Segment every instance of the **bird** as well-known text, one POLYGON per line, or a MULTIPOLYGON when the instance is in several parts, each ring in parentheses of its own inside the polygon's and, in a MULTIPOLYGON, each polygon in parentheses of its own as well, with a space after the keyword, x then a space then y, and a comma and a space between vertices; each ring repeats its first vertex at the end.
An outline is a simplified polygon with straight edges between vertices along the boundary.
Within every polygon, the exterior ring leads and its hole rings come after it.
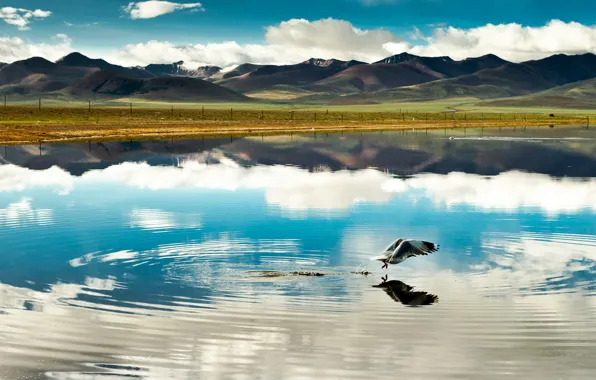
POLYGON ((430 305, 439 301, 439 296, 422 291, 413 291, 413 287, 406 284, 400 281, 396 280, 387 281, 388 276, 382 277, 382 283, 378 285, 373 285, 374 288, 380 288, 384 290, 386 294, 392 298, 395 302, 399 302, 408 306, 421 306, 430 305))
POLYGON ((439 250, 439 246, 434 243, 423 241, 400 239, 402 238, 396 240, 389 246, 385 249, 384 253, 377 257, 372 258, 371 260, 380 261, 384 263, 382 269, 387 269, 389 264, 398 264, 404 261, 410 257, 428 255, 429 253, 433 253, 439 250))

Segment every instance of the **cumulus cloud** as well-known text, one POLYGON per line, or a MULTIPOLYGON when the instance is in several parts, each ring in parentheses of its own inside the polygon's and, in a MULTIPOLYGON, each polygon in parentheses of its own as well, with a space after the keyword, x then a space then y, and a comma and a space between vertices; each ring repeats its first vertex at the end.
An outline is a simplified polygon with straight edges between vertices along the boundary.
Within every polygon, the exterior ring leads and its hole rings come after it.
POLYGON ((55 43, 31 43, 18 37, 0 37, 0 56, 3 62, 12 62, 37 56, 45 58, 54 61, 72 52, 73 50, 71 46, 72 41, 66 34, 59 34, 54 38, 55 43))
POLYGON ((541 27, 529 27, 514 23, 494 25, 490 24, 470 29, 465 29, 442 25, 435 27, 428 36, 416 28, 411 32, 417 37, 409 41, 384 29, 359 29, 347 21, 328 18, 315 21, 294 19, 266 28, 265 44, 239 44, 233 41, 191 45, 179 45, 165 41, 151 41, 128 45, 111 53, 111 59, 130 64, 147 64, 153 62, 171 62, 175 60, 182 60, 194 66, 210 64, 226 67, 248 62, 263 64, 285 64, 296 63, 312 57, 362 60, 368 62, 377 61, 390 55, 404 52, 425 56, 449 56, 455 59, 480 56, 491 53, 515 62, 541 58, 560 53, 573 54, 589 52, 596 53, 596 26, 583 25, 578 23, 553 20, 541 27))
POLYGON ((203 11, 204 9, 201 3, 176 3, 167 1, 163 1, 149 0, 151 1, 135 2, 131 2, 125 7, 123 7, 123 11, 132 19, 148 19, 153 18, 177 11, 179 10, 190 9, 197 11, 203 11))
MULTIPOLYGON (((480 56, 491 53, 515 62, 541 58, 559 53, 574 54, 589 52, 596 53, 596 26, 553 20, 543 26, 529 27, 514 23, 494 25, 490 24, 468 29, 436 24, 430 33, 424 33, 416 27, 402 37, 384 29, 360 29, 347 21, 328 18, 319 20, 293 19, 265 28, 265 42, 260 44, 241 44, 235 41, 224 41, 199 44, 189 44, 181 45, 174 42, 153 40, 130 44, 107 51, 81 51, 89 56, 99 56, 114 63, 128 66, 183 61, 188 68, 213 64, 227 69, 246 62, 261 64, 294 64, 313 57, 328 59, 333 58, 345 60, 354 59, 367 62, 377 61, 391 55, 404 52, 425 56, 449 56, 455 59, 480 56)), ((8 53, 3 55, 3 62, 27 58, 35 54, 50 59, 56 59, 72 51, 69 40, 60 40, 54 44, 32 44, 18 38, 0 37, 0 53, 8 53)), ((183 4, 155 1, 132 3, 128 5, 130 17, 137 18, 155 17, 165 9, 184 9, 200 3, 183 4), (145 8, 148 3, 165 3, 170 5, 160 8, 145 8)))
POLYGON ((161 41, 150 41, 128 45, 109 54, 111 60, 136 65, 145 65, 151 63, 167 63, 180 60, 190 66, 213 65, 228 67, 248 62, 260 64, 291 64, 303 61, 313 57, 329 59, 334 58, 347 60, 354 59, 365 61, 379 60, 389 54, 384 45, 391 42, 398 43, 401 39, 385 29, 362 30, 345 21, 329 18, 315 21, 300 19, 294 19, 266 28, 265 44, 239 44, 235 41, 190 45, 177 45, 171 42, 161 41))
POLYGON ((589 52, 596 53, 596 25, 585 25, 575 22, 565 22, 558 20, 553 20, 541 27, 530 27, 515 23, 493 25, 489 24, 471 29, 465 29, 448 26, 436 27, 429 36, 418 35, 426 43, 419 45, 408 43, 387 43, 384 48, 393 53, 398 53, 405 51, 414 54, 426 56, 449 56, 455 59, 463 59, 492 53, 511 61, 517 62, 541 58, 555 54, 576 54, 589 52))
POLYGON ((369 55, 379 54, 381 48, 384 44, 397 41, 397 37, 392 33, 383 29, 365 30, 357 28, 349 22, 329 18, 311 22, 304 19, 294 19, 281 23, 277 26, 268 27, 266 33, 266 41, 270 44, 302 49, 320 49, 338 54, 344 52, 351 56, 362 54, 369 55))
POLYGON ((29 30, 30 28, 29 24, 34 20, 44 19, 51 16, 52 12, 39 9, 34 10, 30 10, 21 8, 7 7, 2 7, 0 10, 0 19, 2 19, 7 23, 11 25, 17 26, 19 30, 29 30))

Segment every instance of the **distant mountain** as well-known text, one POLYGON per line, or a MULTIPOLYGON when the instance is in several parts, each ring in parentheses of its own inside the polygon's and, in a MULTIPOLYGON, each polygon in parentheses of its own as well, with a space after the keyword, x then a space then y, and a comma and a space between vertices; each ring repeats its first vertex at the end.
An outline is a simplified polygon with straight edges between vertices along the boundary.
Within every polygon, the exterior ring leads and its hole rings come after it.
POLYGON ((196 70, 200 78, 210 78, 219 73, 222 69, 221 67, 215 66, 201 66, 196 70))
POLYGON ((420 57, 405 53, 403 53, 372 64, 350 67, 328 78, 322 80, 307 88, 311 90, 343 94, 359 92, 371 92, 424 83, 447 78, 455 77, 476 72, 480 70, 502 66, 508 62, 494 55, 490 55, 476 58, 470 58, 460 61, 455 61, 448 57, 420 57))
POLYGON ((183 60, 170 64, 151 64, 143 68, 157 78, 159 76, 180 76, 185 77, 208 78, 220 72, 222 68, 215 66, 202 66, 195 70, 185 68, 183 60))
POLYGON ((448 57, 422 57, 407 53, 398 54, 371 64, 363 62, 313 58, 293 65, 267 65, 243 64, 226 73, 218 66, 204 66, 189 70, 182 61, 166 64, 151 64, 145 67, 125 67, 112 64, 102 59, 93 59, 76 52, 67 55, 54 63, 43 58, 35 57, 7 64, 0 64, 0 94, 16 95, 67 94, 87 97, 93 94, 109 96, 138 96, 156 99, 184 99, 245 100, 241 93, 277 101, 304 101, 329 102, 333 104, 354 104, 405 101, 421 101, 445 98, 470 97, 481 99, 503 98, 493 104, 522 104, 535 105, 543 102, 571 107, 593 108, 594 79, 596 75, 596 54, 570 55, 558 54, 547 58, 519 63, 508 62, 492 54, 456 61, 448 57))
POLYGON ((245 74, 217 81, 217 83, 239 92, 245 93, 263 90, 276 85, 290 85, 301 86, 310 84, 333 75, 347 68, 358 65, 363 65, 363 62, 355 61, 326 60, 316 59, 311 59, 298 64, 277 66, 275 65, 265 65, 257 68, 245 74))
POLYGON ((238 66, 234 69, 225 73, 222 75, 222 79, 228 79, 246 74, 255 70, 263 66, 264 65, 258 65, 249 63, 245 63, 238 66))
POLYGON ((40 57, 35 57, 24 60, 18 61, 5 65, 0 68, 0 92, 7 94, 21 94, 40 93, 59 90, 76 80, 81 78, 93 71, 95 69, 84 67, 64 67, 40 57))
POLYGON ((143 68, 135 67, 125 67, 111 64, 102 59, 92 59, 78 52, 73 52, 55 62, 57 65, 65 67, 82 67, 100 69, 109 69, 127 75, 142 78, 148 78, 156 75, 154 75, 143 68))
POLYGON ((398 64, 403 63, 416 58, 420 58, 418 56, 414 55, 404 52, 384 59, 373 63, 378 64, 398 64))
POLYGON ((411 100, 420 101, 456 97, 474 97, 482 99, 501 98, 532 94, 572 82, 596 78, 596 55, 591 54, 569 56, 565 55, 557 55, 542 59, 518 63, 507 63, 496 68, 484 69, 472 74, 457 76, 453 78, 436 80, 413 86, 392 89, 366 95, 353 95, 342 99, 343 104, 360 103, 364 100, 385 102, 411 100))
POLYGON ((116 66, 109 63, 102 59, 92 59, 82 54, 77 52, 73 52, 56 61, 56 64, 61 66, 78 67, 89 67, 103 69, 114 68, 112 67, 116 66))
POLYGON ((394 64, 370 64, 364 65, 353 66, 334 75, 316 82, 305 88, 313 91, 345 94, 363 92, 369 92, 410 85, 427 82, 438 79, 434 76, 426 73, 414 67, 394 64))
POLYGON ((113 70, 109 69, 94 72, 67 88, 69 94, 79 97, 87 97, 96 95, 118 97, 135 97, 166 100, 224 101, 245 101, 246 97, 231 90, 198 78, 176 77, 135 78, 125 76, 113 70))

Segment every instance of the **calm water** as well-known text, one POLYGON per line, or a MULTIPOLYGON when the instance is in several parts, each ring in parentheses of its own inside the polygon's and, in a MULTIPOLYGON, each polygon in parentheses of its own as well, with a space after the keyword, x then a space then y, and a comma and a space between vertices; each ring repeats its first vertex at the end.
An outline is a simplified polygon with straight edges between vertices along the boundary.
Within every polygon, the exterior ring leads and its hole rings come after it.
POLYGON ((596 131, 577 128, 539 130, 442 132, 437 134, 394 133, 334 136, 319 135, 233 139, 11 147, 0 151, 0 379, 391 379, 500 379, 504 377, 531 379, 592 379, 596 369, 596 131), (368 261, 398 236, 436 241, 441 251, 381 271, 381 263, 368 261), (327 276, 295 276, 294 271, 318 271, 327 276), (373 273, 367 277, 353 272, 365 269, 373 273), (386 273, 390 282, 378 287, 386 273))

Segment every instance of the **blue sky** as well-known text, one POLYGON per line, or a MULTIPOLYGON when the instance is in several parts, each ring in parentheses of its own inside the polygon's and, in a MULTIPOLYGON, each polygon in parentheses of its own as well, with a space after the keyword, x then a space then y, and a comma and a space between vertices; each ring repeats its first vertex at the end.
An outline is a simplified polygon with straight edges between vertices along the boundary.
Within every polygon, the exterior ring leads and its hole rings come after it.
MULTIPOLYGON (((293 0, 280 1, 266 0, 203 0, 200 7, 194 1, 179 1, 179 9, 155 17, 134 19, 123 9, 129 5, 129 0, 53 0, 3 0, 0 6, 52 12, 48 17, 29 17, 24 28, 0 20, 0 36, 4 38, 17 38, 34 47, 24 51, 36 52, 35 47, 40 44, 58 44, 55 35, 68 35, 68 49, 99 55, 107 54, 111 58, 122 63, 142 63, 151 57, 122 57, 122 49, 128 45, 154 41, 167 42, 176 46, 215 43, 233 41, 241 45, 252 44, 271 45, 266 35, 266 28, 293 19, 303 19, 313 22, 323 19, 343 20, 364 31, 376 31, 382 29, 392 33, 395 41, 404 41, 418 45, 428 45, 429 41, 414 39, 412 33, 416 27, 426 37, 431 36, 437 27, 454 27, 465 31, 491 24, 495 25, 516 23, 528 27, 543 27, 553 20, 560 20, 564 23, 576 22, 590 29, 586 38, 596 45, 592 27, 596 22, 596 2, 589 0, 489 0, 482 1, 460 0, 293 0)), ((377 58, 395 52, 390 49, 381 50, 374 53, 362 51, 347 52, 343 58, 377 58)), ((10 55, 20 58, 13 48, 0 45, 0 52, 10 60, 10 55)), ((218 62, 204 62, 223 65, 237 63, 238 57, 218 62)), ((254 57, 251 52, 246 58, 270 60, 272 54, 254 57)), ((331 54, 333 49, 319 46, 322 54, 331 54)), ((457 59, 465 53, 465 48, 460 52, 452 53, 457 59)), ((288 48, 306 48, 307 46, 284 45, 288 48)), ((414 48, 397 46, 394 49, 408 50, 414 48)), ((62 46, 53 50, 57 53, 67 48, 62 46)), ((203 59, 202 55, 191 61, 198 63, 203 59)), ((342 46, 343 51, 349 50, 351 45, 342 46)), ((445 54, 442 47, 435 54, 445 54)), ((570 53, 576 52, 578 48, 571 47, 570 53)), ((166 57, 155 57, 158 62, 166 57)), ((518 54, 520 60, 527 57, 518 54)), ((586 49, 590 52, 591 44, 586 49)), ((560 46, 553 50, 561 50, 560 46)))

